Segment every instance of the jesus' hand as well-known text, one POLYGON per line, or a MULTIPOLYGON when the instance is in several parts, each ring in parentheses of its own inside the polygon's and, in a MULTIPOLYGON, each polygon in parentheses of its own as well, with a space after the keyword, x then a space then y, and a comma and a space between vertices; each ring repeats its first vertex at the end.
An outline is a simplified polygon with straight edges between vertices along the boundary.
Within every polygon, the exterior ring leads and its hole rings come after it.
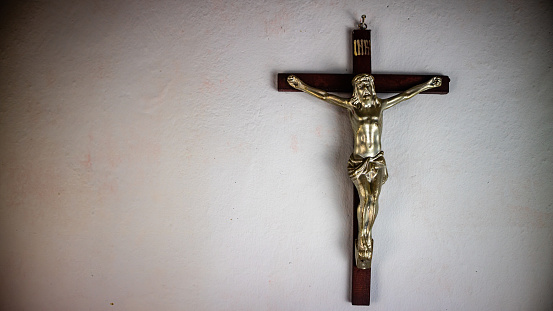
POLYGON ((303 90, 304 88, 304 84, 300 79, 293 75, 291 75, 287 77, 287 82, 294 88, 299 90, 303 90))
POLYGON ((439 77, 433 77, 428 83, 429 86, 434 88, 435 87, 440 87, 442 84, 442 79, 439 77))

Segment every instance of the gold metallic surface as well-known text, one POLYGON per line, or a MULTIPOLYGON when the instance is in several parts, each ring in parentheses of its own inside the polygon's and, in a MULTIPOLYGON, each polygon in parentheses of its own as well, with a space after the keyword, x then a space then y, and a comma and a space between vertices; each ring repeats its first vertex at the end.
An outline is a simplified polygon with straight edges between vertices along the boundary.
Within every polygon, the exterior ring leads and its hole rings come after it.
POLYGON ((370 40, 362 39, 358 39, 353 41, 354 45, 353 49, 354 55, 355 56, 361 56, 370 55, 370 40))
POLYGON ((359 24, 358 25, 359 29, 363 29, 363 30, 367 29, 367 24, 365 22, 366 15, 362 15, 361 18, 361 20, 359 24))
POLYGON ((358 233, 355 245, 356 255, 356 266, 360 269, 367 269, 371 267, 373 246, 372 233, 373 224, 378 212, 378 200, 381 188, 388 176, 385 162, 381 148, 382 119, 383 111, 426 90, 441 86, 441 79, 437 76, 425 83, 413 87, 399 94, 386 99, 382 99, 376 96, 373 76, 366 74, 359 74, 353 78, 352 82, 354 89, 351 99, 343 98, 326 92, 308 85, 293 75, 288 76, 287 81, 292 87, 330 103, 348 110, 351 124, 354 135, 354 150, 348 162, 348 174, 358 191, 360 204, 357 208, 358 233))

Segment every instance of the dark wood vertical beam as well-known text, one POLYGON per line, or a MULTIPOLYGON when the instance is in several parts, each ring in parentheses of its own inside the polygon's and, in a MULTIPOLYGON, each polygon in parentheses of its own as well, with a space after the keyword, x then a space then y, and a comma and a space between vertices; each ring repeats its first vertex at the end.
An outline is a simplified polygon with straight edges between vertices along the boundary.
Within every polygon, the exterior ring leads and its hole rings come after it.
MULTIPOLYGON (((370 305, 371 273, 371 269, 360 269, 356 267, 355 241, 357 237, 358 229, 357 209, 359 202, 359 196, 356 188, 353 186, 353 231, 352 256, 353 260, 352 267, 352 286, 351 297, 353 305, 370 305)), ((354 76, 361 73, 372 74, 371 61, 371 49, 370 30, 361 29, 357 29, 352 31, 353 74, 354 76)), ((375 77, 375 89, 377 79, 375 77)))
POLYGON ((370 30, 358 29, 352 31, 352 42, 353 64, 353 75, 364 73, 370 74, 372 73, 371 58, 371 47, 370 30))

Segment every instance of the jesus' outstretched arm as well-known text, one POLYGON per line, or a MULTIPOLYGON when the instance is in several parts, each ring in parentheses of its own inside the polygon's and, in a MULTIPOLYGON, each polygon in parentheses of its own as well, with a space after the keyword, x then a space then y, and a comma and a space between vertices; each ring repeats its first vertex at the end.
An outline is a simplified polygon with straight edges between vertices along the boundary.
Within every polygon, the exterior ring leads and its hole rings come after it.
POLYGON ((441 86, 442 82, 441 78, 437 77, 433 77, 432 79, 425 83, 420 84, 409 89, 399 94, 389 98, 382 100, 383 109, 387 109, 403 101, 407 100, 420 93, 427 90, 437 87, 441 86))
POLYGON ((353 108, 349 100, 332 94, 327 93, 327 92, 308 85, 295 76, 290 74, 287 79, 288 83, 294 88, 316 97, 334 105, 345 108, 349 109, 353 108))

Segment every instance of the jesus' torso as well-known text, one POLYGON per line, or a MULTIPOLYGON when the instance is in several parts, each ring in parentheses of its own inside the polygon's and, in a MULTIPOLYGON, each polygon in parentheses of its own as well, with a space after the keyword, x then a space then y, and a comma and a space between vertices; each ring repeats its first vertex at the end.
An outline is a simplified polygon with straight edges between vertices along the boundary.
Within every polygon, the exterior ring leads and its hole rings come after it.
POLYGON ((375 98, 370 100, 371 103, 370 108, 368 103, 359 103, 349 112, 352 128, 354 135, 354 144, 353 157, 359 159, 373 157, 377 155, 381 150, 382 113, 383 109, 380 100, 375 95, 375 98))

